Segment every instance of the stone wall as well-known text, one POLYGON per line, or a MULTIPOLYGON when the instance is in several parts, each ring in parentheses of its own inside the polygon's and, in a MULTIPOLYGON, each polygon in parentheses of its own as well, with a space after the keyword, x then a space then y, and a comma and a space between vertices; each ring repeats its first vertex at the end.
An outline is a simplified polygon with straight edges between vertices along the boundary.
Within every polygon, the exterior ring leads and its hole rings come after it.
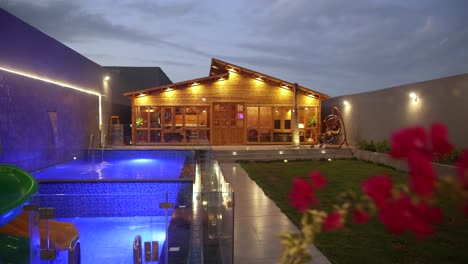
POLYGON ((408 126, 421 125, 428 127, 434 122, 440 122, 446 125, 449 130, 449 139, 459 148, 468 147, 468 138, 466 132, 468 128, 468 74, 454 76, 405 85, 371 92, 348 95, 330 98, 322 102, 322 118, 331 113, 332 106, 338 107, 343 116, 349 144, 355 144, 361 140, 376 141, 389 140, 392 132, 408 126), (409 93, 414 93, 418 96, 416 101, 409 97, 409 93), (349 102, 349 107, 342 104, 345 100, 349 102))
MULTIPOLYGON (((23 72, 66 83, 105 94, 103 88, 102 77, 105 72, 102 67, 3 10, 0 8, 0 30, 2 37, 0 44, 0 67, 5 69, 0 69, 0 163, 6 163, 16 165, 29 171, 33 171, 71 160, 75 156, 81 156, 89 144, 90 134, 95 136, 95 145, 98 145, 100 135, 98 118, 99 114, 98 96, 89 94, 5 71, 7 69, 23 72)), ((103 122, 109 120, 108 115, 110 102, 103 96, 103 122)))

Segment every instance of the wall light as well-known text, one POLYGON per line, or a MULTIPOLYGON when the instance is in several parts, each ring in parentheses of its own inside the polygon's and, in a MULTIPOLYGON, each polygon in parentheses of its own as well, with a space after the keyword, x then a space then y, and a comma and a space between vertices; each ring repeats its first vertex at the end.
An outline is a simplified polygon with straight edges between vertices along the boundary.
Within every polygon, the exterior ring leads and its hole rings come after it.
POLYGON ((414 101, 412 102, 417 102, 418 101, 418 97, 416 93, 412 92, 409 94, 409 97, 414 101))
POLYGON ((346 105, 346 107, 350 106, 350 104, 346 99, 343 103, 345 107, 346 105))
POLYGON ((299 123, 298 126, 299 129, 304 129, 305 127, 303 123, 299 123))
POLYGON ((104 78, 104 81, 109 81, 111 79, 110 76, 106 75, 104 78))
POLYGON ((99 106, 99 114, 98 112, 99 118, 99 130, 103 129, 102 128, 102 96, 99 92, 88 89, 83 88, 66 83, 56 80, 51 79, 30 73, 15 70, 7 68, 1 67, 0 65, 0 70, 19 75, 29 78, 56 85, 66 88, 67 88, 90 94, 97 96, 98 96, 99 106))

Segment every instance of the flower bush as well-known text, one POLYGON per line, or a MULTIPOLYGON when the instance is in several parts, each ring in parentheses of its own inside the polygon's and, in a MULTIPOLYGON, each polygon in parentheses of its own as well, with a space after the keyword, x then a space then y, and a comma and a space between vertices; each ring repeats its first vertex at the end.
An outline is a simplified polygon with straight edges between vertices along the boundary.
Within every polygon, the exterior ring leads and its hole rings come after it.
POLYGON ((360 198, 352 192, 343 194, 344 199, 342 203, 334 206, 330 213, 312 208, 319 202, 313 191, 325 187, 327 179, 317 171, 311 172, 308 180, 297 178, 293 180, 293 186, 289 196, 291 205, 302 213, 300 230, 296 233, 287 233, 282 235, 283 252, 280 263, 304 263, 312 259, 309 249, 317 234, 339 229, 346 224, 346 219, 352 219, 352 224, 366 224, 370 218, 375 216, 392 234, 399 234, 409 232, 413 233, 418 239, 422 239, 434 233, 434 227, 443 219, 442 211, 435 197, 435 193, 446 194, 458 202, 461 210, 468 216, 468 150, 463 150, 456 164, 457 173, 458 177, 449 176, 437 177, 432 164, 434 157, 446 155, 452 152, 454 146, 447 140, 448 133, 446 128, 442 124, 434 123, 428 131, 419 126, 403 129, 392 134, 390 155, 396 159, 406 160, 409 169, 407 185, 396 186, 388 175, 378 175, 365 180, 361 186, 363 194, 360 198))

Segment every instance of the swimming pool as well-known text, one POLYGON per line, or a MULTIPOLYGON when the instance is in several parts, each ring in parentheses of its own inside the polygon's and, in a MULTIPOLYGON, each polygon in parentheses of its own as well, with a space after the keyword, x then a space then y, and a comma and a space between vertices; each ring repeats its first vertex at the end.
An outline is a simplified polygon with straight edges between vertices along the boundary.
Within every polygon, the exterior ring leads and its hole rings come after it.
POLYGON ((110 150, 96 150, 84 159, 76 160, 66 163, 57 165, 40 171, 31 173, 39 182, 44 181, 108 181, 131 180, 171 180, 179 178, 185 162, 193 162, 195 154, 193 151, 148 151, 120 150, 116 151, 110 150))
MULTIPOLYGON (((97 156, 60 165, 33 173, 34 177, 39 181, 39 192, 33 199, 41 207, 50 207, 55 208, 55 219, 71 223, 77 227, 80 238, 82 263, 132 263, 133 254, 132 246, 135 236, 140 235, 143 242, 158 241, 158 252, 159 256, 164 250, 166 231, 166 219, 170 223, 173 212, 179 208, 191 208, 193 185, 193 178, 180 178, 185 164, 194 162, 196 154, 192 151, 104 151, 103 156, 97 156), (161 204, 166 202, 172 203, 172 207, 167 209, 161 208, 161 204)), ((57 259, 52 263, 68 263, 66 253, 62 250, 57 255, 57 259)), ((189 239, 180 242, 181 247, 188 247, 189 239)))

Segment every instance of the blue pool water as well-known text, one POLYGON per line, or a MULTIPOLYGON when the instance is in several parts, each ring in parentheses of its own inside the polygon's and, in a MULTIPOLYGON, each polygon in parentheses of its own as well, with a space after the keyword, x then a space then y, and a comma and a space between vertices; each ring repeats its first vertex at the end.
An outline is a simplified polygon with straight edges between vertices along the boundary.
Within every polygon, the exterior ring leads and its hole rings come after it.
POLYGON ((184 163, 188 159, 193 159, 193 152, 187 151, 97 151, 95 155, 82 160, 75 160, 68 163, 62 164, 40 171, 34 172, 33 176, 40 181, 47 180, 62 181, 73 180, 92 181, 99 180, 106 181, 132 179, 159 179, 164 180, 177 179, 181 173, 184 163))
MULTIPOLYGON (((176 207, 182 205, 190 207, 192 188, 192 180, 179 179, 184 163, 194 161, 194 152, 190 151, 105 151, 102 158, 97 156, 91 159, 77 160, 33 173, 34 177, 39 180, 39 189, 35 199, 41 207, 55 207, 55 216, 57 220, 75 223, 80 236, 82 263, 132 263, 133 250, 132 252, 133 241, 136 235, 141 235, 142 242, 151 241, 158 241, 160 254, 165 241, 165 213, 171 218, 173 207, 167 211, 160 208, 159 203, 168 201, 176 207)), ((67 263, 66 250, 59 253, 56 263, 67 263)))
MULTIPOLYGON (((133 263, 133 241, 136 235, 140 235, 142 243, 149 241, 158 241, 158 255, 160 256, 163 249, 163 245, 165 240, 165 219, 161 216, 156 217, 121 217, 99 218, 60 218, 56 220, 74 223, 79 231, 80 235, 81 257, 81 263, 101 263, 124 264, 133 263)), ((67 251, 61 251, 58 255, 55 263, 66 264, 68 260, 67 251)), ((159 262, 150 262, 154 264, 159 262)))

